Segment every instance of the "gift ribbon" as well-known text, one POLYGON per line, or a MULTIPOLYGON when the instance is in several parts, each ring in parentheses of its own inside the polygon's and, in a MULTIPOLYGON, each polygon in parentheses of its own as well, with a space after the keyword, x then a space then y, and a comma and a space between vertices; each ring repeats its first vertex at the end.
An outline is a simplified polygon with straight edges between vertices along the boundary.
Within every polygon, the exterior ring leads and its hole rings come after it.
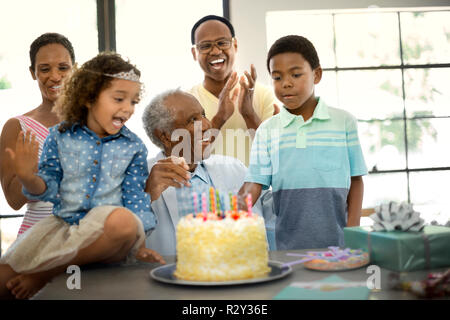
POLYGON ((431 261, 430 256, 431 258, 430 249, 430 245, 429 240, 426 234, 425 233, 421 233, 421 235, 424 241, 424 252, 425 256, 426 266, 427 269, 431 269, 431 261))

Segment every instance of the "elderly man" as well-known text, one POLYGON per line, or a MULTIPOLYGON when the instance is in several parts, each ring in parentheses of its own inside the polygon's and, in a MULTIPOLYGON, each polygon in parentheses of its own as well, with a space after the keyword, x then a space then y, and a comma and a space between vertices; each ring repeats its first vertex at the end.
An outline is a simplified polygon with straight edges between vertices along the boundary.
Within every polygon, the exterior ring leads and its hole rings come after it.
MULTIPOLYGON (((176 226, 180 218, 187 213, 181 209, 186 206, 186 201, 192 202, 191 193, 207 191, 211 186, 219 190, 237 192, 243 183, 246 172, 244 164, 235 158, 218 155, 209 155, 213 138, 210 134, 212 128, 211 123, 205 116, 205 111, 195 97, 178 89, 167 91, 156 96, 146 108, 143 114, 144 129, 152 142, 161 148, 161 152, 153 159, 149 160, 150 175, 147 181, 146 191, 150 194, 152 211, 156 214, 158 221, 157 227, 147 238, 147 246, 164 255, 176 255, 176 239, 175 234, 176 226)), ((272 202, 272 193, 268 191, 255 203, 254 211, 263 215, 266 221, 270 249, 274 250, 274 230, 272 202)))
POLYGON ((206 112, 206 117, 211 120, 213 128, 221 130, 221 136, 215 144, 214 153, 236 157, 248 166, 251 147, 251 140, 260 123, 279 111, 272 89, 256 82, 256 69, 252 64, 250 72, 246 71, 239 77, 234 68, 238 44, 232 24, 225 18, 213 15, 209 15, 202 18, 195 23, 191 31, 192 53, 194 60, 197 61, 204 74, 203 82, 192 87, 189 92, 197 98, 206 112))

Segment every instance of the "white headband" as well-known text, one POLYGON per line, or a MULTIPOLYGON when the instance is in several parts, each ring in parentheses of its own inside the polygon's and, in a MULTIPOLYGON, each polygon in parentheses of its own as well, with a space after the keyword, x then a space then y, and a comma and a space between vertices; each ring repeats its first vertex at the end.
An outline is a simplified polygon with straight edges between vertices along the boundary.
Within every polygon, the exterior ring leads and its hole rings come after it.
POLYGON ((129 70, 131 71, 125 72, 121 72, 114 74, 107 74, 105 73, 104 75, 115 78, 120 79, 132 81, 137 82, 141 82, 138 80, 140 80, 139 76, 134 72, 134 69, 129 70))

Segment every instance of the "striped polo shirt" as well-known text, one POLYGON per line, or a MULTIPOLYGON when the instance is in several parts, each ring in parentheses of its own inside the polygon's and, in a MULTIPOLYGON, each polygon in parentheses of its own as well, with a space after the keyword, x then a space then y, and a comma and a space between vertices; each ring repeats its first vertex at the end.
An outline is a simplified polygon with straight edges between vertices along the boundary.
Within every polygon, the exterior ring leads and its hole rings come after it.
POLYGON ((276 231, 277 250, 324 248, 344 245, 343 230, 347 222, 347 196, 350 188, 351 176, 367 175, 367 171, 359 141, 356 119, 346 111, 327 106, 323 100, 318 97, 318 103, 311 118, 305 122, 302 116, 295 116, 282 107, 280 113, 262 123, 258 129, 252 146, 250 164, 245 181, 261 184, 264 190, 272 186, 274 202, 274 210, 277 216, 276 231))

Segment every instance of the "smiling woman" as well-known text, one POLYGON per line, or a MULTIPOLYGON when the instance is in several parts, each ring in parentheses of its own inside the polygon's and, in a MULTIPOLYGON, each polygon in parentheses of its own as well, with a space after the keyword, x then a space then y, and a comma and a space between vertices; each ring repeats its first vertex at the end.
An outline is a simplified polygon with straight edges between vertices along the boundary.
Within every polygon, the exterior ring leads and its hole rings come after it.
MULTIPOLYGON (((92 0, 77 2, 70 0, 42 0, 38 1, 18 0, 12 1, 0 0, 1 16, 0 25, 2 45, 0 47, 0 104, 1 108, 0 125, 0 130, 4 128, 7 121, 15 116, 25 114, 40 104, 42 97, 37 81, 32 78, 29 69, 30 65, 29 50, 30 44, 39 36, 47 32, 56 32, 68 38, 76 50, 76 59, 79 64, 94 56, 98 51, 98 43, 96 1, 92 0)), ((9 218, 11 214, 25 214, 27 205, 23 205, 17 212, 11 207, 5 196, 0 194, 0 211, 2 216, 7 215, 8 219, 1 219, 1 244, 3 254, 16 237, 21 228, 22 218, 9 218)), ((45 131, 43 127, 38 127, 45 131)))
POLYGON ((38 107, 22 115, 9 119, 3 127, 0 144, 0 175, 2 188, 6 199, 11 208, 17 210, 27 204, 27 210, 18 234, 20 235, 37 222, 52 212, 52 204, 42 202, 29 202, 22 193, 22 186, 15 173, 12 159, 6 151, 7 147, 14 151, 17 138, 21 131, 30 130, 35 133, 39 144, 39 154, 41 153, 44 140, 48 133, 48 128, 55 125, 59 122, 58 117, 51 111, 59 95, 65 78, 71 73, 72 67, 75 62, 75 55, 72 45, 68 39, 62 35, 55 33, 46 33, 34 40, 30 47, 30 72, 33 79, 37 81, 42 97, 42 102, 38 107))

